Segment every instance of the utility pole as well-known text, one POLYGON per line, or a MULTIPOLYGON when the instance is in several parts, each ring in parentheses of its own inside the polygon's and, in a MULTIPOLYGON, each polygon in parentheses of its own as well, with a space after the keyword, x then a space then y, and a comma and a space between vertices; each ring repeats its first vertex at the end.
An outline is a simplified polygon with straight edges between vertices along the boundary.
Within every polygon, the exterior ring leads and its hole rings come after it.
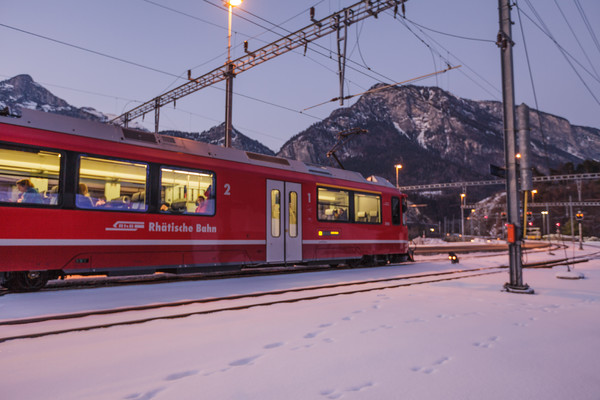
POLYGON ((507 204, 508 238, 510 270, 510 281, 504 285, 505 290, 511 292, 532 294, 533 290, 527 284, 523 284, 521 258, 521 225, 519 215, 519 202, 516 157, 516 132, 515 103, 512 48, 514 44, 512 40, 511 25, 512 25, 510 0, 499 0, 499 21, 500 29, 498 33, 497 42, 501 53, 503 106, 504 144, 505 155, 507 204))

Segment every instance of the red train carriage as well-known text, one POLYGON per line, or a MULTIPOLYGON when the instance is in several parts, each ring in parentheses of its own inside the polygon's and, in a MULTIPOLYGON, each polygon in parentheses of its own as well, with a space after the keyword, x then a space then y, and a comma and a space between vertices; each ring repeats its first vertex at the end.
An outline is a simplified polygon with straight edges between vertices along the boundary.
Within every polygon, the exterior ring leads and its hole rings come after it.
POLYGON ((2 217, 0 236, 0 283, 13 290, 36 290, 51 279, 68 274, 98 274, 117 275, 159 272, 179 273, 270 264, 329 263, 373 263, 402 260, 408 253, 407 230, 403 214, 407 199, 385 179, 373 177, 366 179, 357 173, 161 135, 23 109, 22 117, 0 117, 0 210, 2 217))

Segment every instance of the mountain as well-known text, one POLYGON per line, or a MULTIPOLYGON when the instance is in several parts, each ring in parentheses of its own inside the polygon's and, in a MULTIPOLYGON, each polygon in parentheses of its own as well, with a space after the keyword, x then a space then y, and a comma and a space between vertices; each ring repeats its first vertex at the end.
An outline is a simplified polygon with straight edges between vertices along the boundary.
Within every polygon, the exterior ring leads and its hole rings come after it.
POLYGON ((20 114, 19 109, 25 108, 48 112, 55 113, 77 118, 105 122, 108 117, 92 108, 87 107, 79 108, 70 105, 65 101, 55 96, 49 91, 39 84, 34 81, 31 76, 23 74, 0 82, 0 110, 7 107, 16 114, 20 114))
MULTIPOLYGON (((320 164, 336 165, 326 155, 338 141, 338 133, 354 128, 363 128, 369 133, 358 135, 350 140, 335 154, 346 168, 395 180, 394 164, 403 163, 400 179, 401 185, 488 179, 493 179, 489 174, 489 164, 504 166, 504 147, 502 113, 502 103, 494 101, 476 101, 459 98, 441 89, 434 87, 402 86, 388 87, 376 85, 371 93, 365 94, 351 107, 335 110, 327 119, 314 124, 285 143, 279 152, 279 156, 320 164)), ((551 168, 567 163, 578 164, 587 159, 600 161, 600 130, 592 128, 571 125, 566 119, 530 109, 532 165, 539 171, 549 173, 551 168), (543 135, 539 130, 541 117, 543 135)))
MULTIPOLYGON (((41 85, 37 83, 28 75, 22 74, 0 82, 0 111, 8 107, 12 113, 19 114, 21 108, 33 109, 82 119, 106 122, 111 119, 109 116, 89 107, 78 108, 55 96, 41 85)), ((159 133, 187 138, 204 142, 221 145, 224 140, 224 123, 205 132, 199 133, 191 133, 175 131, 162 131, 159 133)), ((232 147, 247 151, 269 155, 276 154, 267 147, 234 129, 232 135, 232 147)))
MULTIPOLYGON (((217 145, 224 145, 225 139, 225 123, 221 124, 201 133, 197 132, 165 131, 159 132, 162 134, 195 140, 217 145)), ((231 147, 244 150, 246 151, 268 155, 276 155, 273 151, 259 142, 244 135, 234 128, 231 137, 231 147)))

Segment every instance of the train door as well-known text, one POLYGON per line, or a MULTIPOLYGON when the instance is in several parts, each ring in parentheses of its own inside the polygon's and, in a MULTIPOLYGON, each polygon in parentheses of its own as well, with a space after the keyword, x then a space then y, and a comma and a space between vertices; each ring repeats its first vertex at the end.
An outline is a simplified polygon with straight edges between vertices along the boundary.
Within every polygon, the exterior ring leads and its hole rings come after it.
POLYGON ((267 262, 296 262, 302 260, 301 192, 301 185, 297 183, 271 180, 267 180, 267 222, 267 262))

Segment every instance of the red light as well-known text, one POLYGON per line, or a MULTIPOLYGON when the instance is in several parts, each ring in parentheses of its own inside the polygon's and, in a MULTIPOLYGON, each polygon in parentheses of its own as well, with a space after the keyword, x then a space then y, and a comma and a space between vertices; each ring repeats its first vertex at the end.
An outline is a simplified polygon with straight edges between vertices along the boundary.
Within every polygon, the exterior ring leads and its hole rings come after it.
POLYGON ((560 223, 556 223, 556 226, 559 227, 560 227, 560 223))

